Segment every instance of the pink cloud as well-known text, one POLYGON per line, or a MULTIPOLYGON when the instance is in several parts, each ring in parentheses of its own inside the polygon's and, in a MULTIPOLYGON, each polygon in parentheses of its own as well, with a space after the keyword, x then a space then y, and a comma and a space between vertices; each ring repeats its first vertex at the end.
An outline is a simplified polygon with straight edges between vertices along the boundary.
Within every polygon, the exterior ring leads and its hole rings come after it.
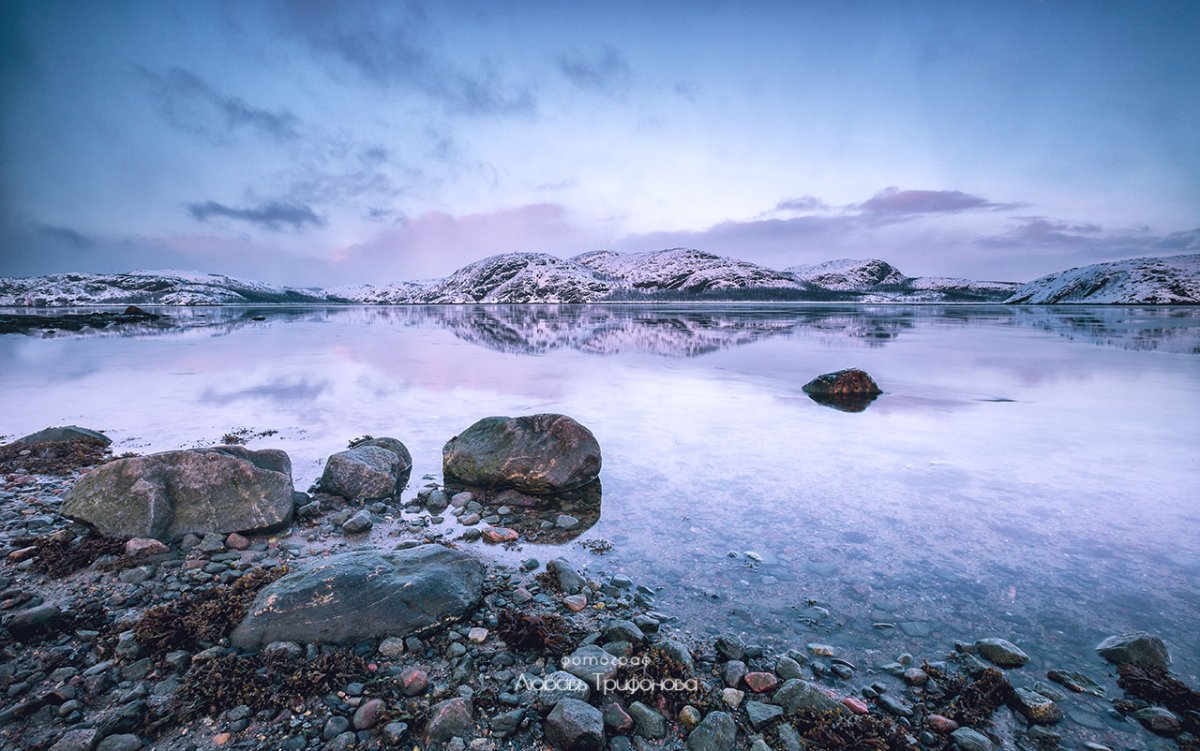
POLYGON ((372 274, 392 279, 410 279, 434 275, 443 275, 480 258, 499 253, 531 251, 572 255, 592 248, 599 239, 575 225, 566 210, 560 204, 540 203, 495 211, 457 216, 442 212, 429 212, 411 219, 405 219, 368 240, 336 249, 333 258, 337 265, 370 270, 372 274))

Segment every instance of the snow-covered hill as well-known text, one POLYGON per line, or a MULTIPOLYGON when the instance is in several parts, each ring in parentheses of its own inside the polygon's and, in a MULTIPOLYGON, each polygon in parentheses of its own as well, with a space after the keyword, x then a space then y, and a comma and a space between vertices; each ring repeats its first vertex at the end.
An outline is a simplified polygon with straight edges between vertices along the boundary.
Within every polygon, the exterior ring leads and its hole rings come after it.
POLYGON ((603 300, 613 292, 614 285, 598 278, 591 270, 572 261, 541 253, 511 253, 489 257, 465 266, 417 296, 416 302, 440 304, 449 303, 582 303, 603 300))
POLYGON ((1129 304, 1200 304, 1200 253, 1167 257, 1138 258, 1079 267, 1045 276, 1021 286, 1006 302, 1016 304, 1086 303, 1129 304))
POLYGON ((677 248, 651 252, 622 254, 611 251, 595 251, 575 256, 572 260, 592 270, 602 278, 611 280, 618 285, 643 293, 678 291, 695 294, 748 289, 798 290, 805 288, 788 275, 756 264, 692 249, 677 248))
POLYGON ((797 266, 787 269, 787 273, 810 289, 854 295, 859 302, 1000 302, 1013 293, 1020 285, 1016 283, 977 281, 944 277, 909 277, 887 262, 879 259, 842 259, 809 266, 797 266))
POLYGON ((841 259, 808 266, 799 266, 791 267, 786 270, 795 280, 806 285, 833 291, 856 292, 876 291, 881 287, 898 287, 908 279, 899 270, 884 261, 876 259, 841 259))
POLYGON ((293 302, 340 302, 345 301, 320 290, 286 287, 233 278, 221 275, 173 271, 137 271, 126 274, 87 274, 75 273, 23 278, 0 278, 0 307, 48 307, 86 305, 173 305, 177 306, 293 302))

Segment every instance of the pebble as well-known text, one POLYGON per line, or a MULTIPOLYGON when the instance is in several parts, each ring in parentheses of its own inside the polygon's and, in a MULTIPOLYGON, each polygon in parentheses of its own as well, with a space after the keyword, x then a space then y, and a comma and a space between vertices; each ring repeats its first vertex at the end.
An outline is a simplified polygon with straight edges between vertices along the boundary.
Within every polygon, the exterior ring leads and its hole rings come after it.
POLYGON ((726 687, 722 691, 722 700, 724 704, 732 709, 736 709, 743 701, 745 694, 744 692, 735 688, 726 687))
POLYGON ((586 596, 581 594, 569 595, 561 599, 563 603, 571 612, 580 612, 586 607, 588 601, 586 596))

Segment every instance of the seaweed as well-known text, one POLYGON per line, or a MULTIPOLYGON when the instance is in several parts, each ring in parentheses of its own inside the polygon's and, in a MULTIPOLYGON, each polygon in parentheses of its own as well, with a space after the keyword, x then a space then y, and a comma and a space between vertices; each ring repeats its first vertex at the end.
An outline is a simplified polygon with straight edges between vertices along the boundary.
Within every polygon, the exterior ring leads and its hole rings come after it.
POLYGON ((1013 694, 1012 686, 1002 672, 993 668, 988 668, 971 677, 960 675, 942 677, 945 692, 941 700, 944 704, 939 712, 964 726, 974 727, 988 723, 993 713, 1010 700, 1013 694))
POLYGON ((260 655, 228 655, 205 661, 193 666, 185 675, 173 702, 173 711, 178 718, 185 721, 201 716, 215 716, 227 709, 245 704, 255 711, 272 708, 301 708, 307 697, 331 693, 355 679, 370 675, 367 660, 346 649, 325 651, 313 660, 284 654, 260 655))
POLYGON ((713 700, 705 691, 705 686, 687 665, 675 658, 660 646, 655 645, 637 650, 617 669, 615 691, 628 701, 641 701, 666 713, 675 714, 684 706, 690 704, 700 709, 715 708, 713 700))
POLYGON ((830 712, 800 711, 792 722, 794 728, 815 747, 827 751, 915 751, 918 747, 912 740, 906 729, 889 718, 876 716, 830 712))
POLYGON ((108 461, 111 457, 105 444, 97 440, 78 439, 66 441, 45 441, 27 444, 16 443, 0 446, 0 475, 19 471, 37 474, 66 474, 74 470, 93 466, 108 461))
POLYGON ((1185 731, 1193 733, 1200 733, 1200 693, 1194 690, 1164 669, 1127 663, 1118 666, 1118 684, 1128 695, 1140 700, 1161 705, 1180 717, 1185 731))
POLYGON ((36 548, 33 558, 32 568, 54 579, 64 578, 78 570, 89 567, 102 556, 119 555, 123 553, 125 544, 122 540, 100 536, 93 536, 73 541, 68 541, 59 536, 52 535, 29 540, 13 541, 36 548))
POLYGON ((614 548, 613 542, 601 538, 578 541, 576 544, 594 554, 602 555, 612 551, 614 548))
POLYGON ((521 613, 512 609, 503 609, 498 615, 498 623, 497 632, 501 639, 513 649, 530 652, 542 652, 548 650, 555 652, 565 651, 573 645, 569 637, 570 628, 566 620, 560 616, 552 613, 543 615, 521 613))
POLYGON ((145 611, 133 629, 136 640, 152 654, 157 656, 176 649, 193 649, 203 643, 214 643, 227 636, 244 617, 251 602, 259 590, 286 573, 286 566, 270 569, 255 569, 245 574, 231 585, 221 586, 190 592, 174 602, 153 607, 145 611))

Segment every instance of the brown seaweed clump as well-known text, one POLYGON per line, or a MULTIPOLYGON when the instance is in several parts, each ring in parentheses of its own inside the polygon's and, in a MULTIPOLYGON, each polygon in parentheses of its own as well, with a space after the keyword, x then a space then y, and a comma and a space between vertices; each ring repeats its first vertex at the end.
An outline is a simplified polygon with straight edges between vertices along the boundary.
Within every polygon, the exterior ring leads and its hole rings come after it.
POLYGON ((997 709, 1009 702, 1013 694, 1012 686, 1002 672, 993 668, 989 668, 969 677, 960 674, 941 677, 945 691, 939 703, 940 713, 954 720, 963 726, 976 727, 990 722, 991 717, 997 709))
POLYGON ((1194 734, 1200 733, 1200 693, 1192 689, 1167 671, 1159 668, 1143 666, 1130 663, 1118 665, 1118 684, 1128 695, 1141 700, 1161 705, 1174 713, 1182 719, 1184 731, 1194 734))
POLYGON ((872 715, 803 711, 793 721, 793 726, 813 747, 828 751, 916 751, 918 747, 906 730, 889 718, 872 715))
POLYGON ((684 706, 690 704, 704 711, 710 708, 716 708, 712 699, 706 692, 706 686, 692 671, 689 667, 658 646, 651 646, 637 651, 617 670, 615 691, 629 702, 641 701, 669 715, 675 714, 684 706))
POLYGON ((105 444, 99 441, 78 439, 66 441, 45 441, 27 444, 16 443, 0 446, 0 474, 14 473, 18 471, 36 474, 65 474, 74 470, 93 466, 108 461, 111 457, 105 444))
POLYGON ((367 661, 345 649, 325 651, 314 660, 282 654, 238 656, 228 655, 205 661, 193 666, 184 677, 173 703, 173 714, 180 720, 185 721, 202 716, 215 716, 230 708, 245 705, 256 711, 272 708, 302 709, 307 697, 331 693, 350 682, 363 679, 370 675, 367 661))
POLYGON ((497 632, 501 639, 512 648, 517 650, 536 653, 545 651, 566 652, 572 645, 569 635, 569 626, 566 620, 559 615, 551 613, 543 615, 521 613, 513 609, 503 609, 498 615, 498 625, 497 632))
POLYGON ((251 602, 259 590, 284 574, 286 566, 270 569, 255 569, 245 574, 233 584, 190 592, 176 601, 147 609, 133 629, 136 640, 153 655, 161 655, 169 651, 181 649, 191 650, 204 643, 214 643, 227 636, 244 617, 251 602))
POLYGON ((122 540, 100 536, 94 536, 72 541, 68 541, 58 536, 53 535, 31 540, 20 540, 20 544, 35 547, 32 568, 55 579, 63 578, 79 570, 90 566, 98 559, 104 556, 119 555, 123 554, 125 544, 122 540))

